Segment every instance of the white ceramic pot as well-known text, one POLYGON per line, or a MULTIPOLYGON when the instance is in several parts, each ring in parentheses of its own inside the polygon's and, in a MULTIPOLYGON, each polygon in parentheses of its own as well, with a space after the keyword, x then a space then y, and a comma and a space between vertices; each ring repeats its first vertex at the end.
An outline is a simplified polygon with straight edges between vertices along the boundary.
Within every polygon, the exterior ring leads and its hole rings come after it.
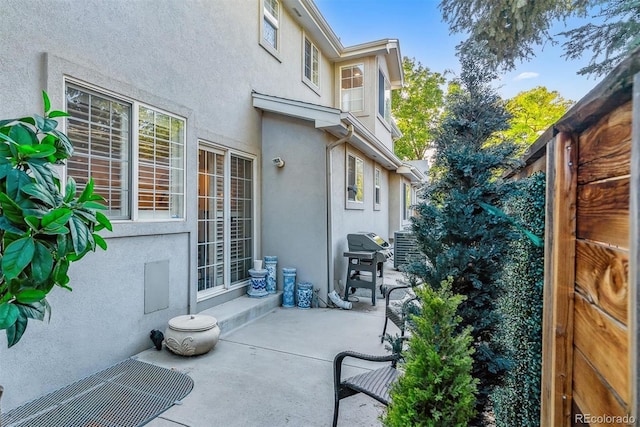
POLYGON ((203 354, 209 352, 218 342, 220 331, 216 318, 206 315, 184 315, 175 317, 169 320, 167 328, 165 332, 165 344, 168 349, 174 353, 185 356, 191 356, 203 354))

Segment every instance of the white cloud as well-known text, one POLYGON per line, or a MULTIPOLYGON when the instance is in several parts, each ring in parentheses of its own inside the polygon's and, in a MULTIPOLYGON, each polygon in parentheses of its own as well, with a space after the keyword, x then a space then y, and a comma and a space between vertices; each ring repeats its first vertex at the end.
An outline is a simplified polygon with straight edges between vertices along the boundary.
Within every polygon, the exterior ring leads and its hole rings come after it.
POLYGON ((535 72, 523 72, 516 76, 513 80, 516 81, 527 79, 530 79, 539 77, 539 73, 535 72))

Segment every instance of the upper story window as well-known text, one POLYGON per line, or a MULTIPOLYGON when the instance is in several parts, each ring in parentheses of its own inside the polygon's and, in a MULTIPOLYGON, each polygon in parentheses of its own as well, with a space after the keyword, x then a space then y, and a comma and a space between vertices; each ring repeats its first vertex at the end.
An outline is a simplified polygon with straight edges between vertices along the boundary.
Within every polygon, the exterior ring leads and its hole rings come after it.
POLYGON ((388 124, 391 119, 391 88, 389 82, 383 73, 379 69, 378 99, 378 112, 384 119, 388 124))
POLYGON ((67 132, 75 147, 75 154, 67 160, 67 172, 81 185, 85 184, 91 176, 94 180, 96 192, 106 198, 108 209, 106 215, 113 219, 184 219, 184 193, 185 171, 184 162, 185 120, 181 118, 131 100, 121 99, 70 83, 66 83, 67 132))
POLYGON ((341 67, 341 110, 346 111, 354 112, 364 110, 364 64, 356 64, 353 65, 341 67))
POLYGON ((279 49, 279 37, 280 5, 279 0, 262 0, 263 6, 261 15, 261 45, 272 53, 276 54, 279 49))
POLYGON ((347 154, 347 206, 351 205, 351 207, 360 207, 364 201, 364 161, 360 158, 351 154, 347 154))
POLYGON ((306 36, 304 39, 304 81, 311 84, 316 88, 320 87, 319 86, 319 70, 320 54, 318 49, 306 36))
POLYGON ((381 171, 379 168, 375 168, 374 173, 374 210, 380 210, 381 206, 381 171))

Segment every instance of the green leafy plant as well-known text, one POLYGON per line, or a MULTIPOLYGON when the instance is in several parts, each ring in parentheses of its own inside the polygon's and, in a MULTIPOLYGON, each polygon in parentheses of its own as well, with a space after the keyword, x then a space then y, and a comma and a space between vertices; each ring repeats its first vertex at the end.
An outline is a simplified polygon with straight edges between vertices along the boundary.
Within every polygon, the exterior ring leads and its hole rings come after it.
POLYGON ((68 179, 63 194, 60 180, 53 167, 73 155, 73 146, 68 137, 57 128, 57 118, 68 116, 64 111, 52 110, 48 95, 43 90, 44 116, 37 115, 16 119, 0 120, 0 248, 1 252, 0 299, 0 329, 6 330, 8 346, 13 346, 20 340, 26 330, 28 319, 43 320, 46 314, 52 311, 45 297, 56 286, 70 290, 68 271, 71 262, 77 261, 98 247, 106 250, 107 246, 105 240, 95 232, 104 229, 112 230, 109 220, 98 210, 105 209, 102 196, 94 194, 94 185, 91 179, 77 197, 76 184, 72 177, 68 179))
MULTIPOLYGON (((496 425, 500 427, 514 426, 531 427, 540 425, 541 374, 542 364, 542 325, 544 270, 544 248, 536 245, 526 239, 517 239, 512 242, 501 277, 504 291, 498 300, 497 307, 502 314, 502 322, 498 339, 506 349, 512 361, 512 368, 505 374, 504 383, 494 389, 492 399, 496 425)), ((520 191, 505 202, 505 209, 514 219, 527 225, 536 234, 542 235, 545 227, 545 198, 546 182, 544 173, 537 173, 519 182, 520 191)))
POLYGON ((421 313, 412 316, 411 333, 407 348, 404 352, 404 361, 400 365, 400 369, 405 371, 392 388, 390 394, 392 400, 382 421, 387 426, 399 427, 412 426, 467 426, 475 411, 475 397, 477 380, 472 377, 473 351, 471 331, 470 327, 459 330, 461 319, 457 312, 458 307, 465 297, 459 295, 453 295, 451 291, 451 279, 444 281, 440 289, 435 290, 428 286, 415 289, 416 293, 421 302, 421 313))

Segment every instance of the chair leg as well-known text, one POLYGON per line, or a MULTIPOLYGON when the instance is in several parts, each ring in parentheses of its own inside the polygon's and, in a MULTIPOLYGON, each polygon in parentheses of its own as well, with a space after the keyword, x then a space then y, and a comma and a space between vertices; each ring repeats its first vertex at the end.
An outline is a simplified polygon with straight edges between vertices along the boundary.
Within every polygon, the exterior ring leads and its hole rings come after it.
POLYGON ((385 316, 385 321, 382 333, 381 340, 381 344, 382 342, 383 344, 386 331, 388 321, 388 317, 385 316))
POLYGON ((337 426, 339 407, 339 399, 336 397, 334 405, 333 425, 333 427, 335 427, 337 426))

